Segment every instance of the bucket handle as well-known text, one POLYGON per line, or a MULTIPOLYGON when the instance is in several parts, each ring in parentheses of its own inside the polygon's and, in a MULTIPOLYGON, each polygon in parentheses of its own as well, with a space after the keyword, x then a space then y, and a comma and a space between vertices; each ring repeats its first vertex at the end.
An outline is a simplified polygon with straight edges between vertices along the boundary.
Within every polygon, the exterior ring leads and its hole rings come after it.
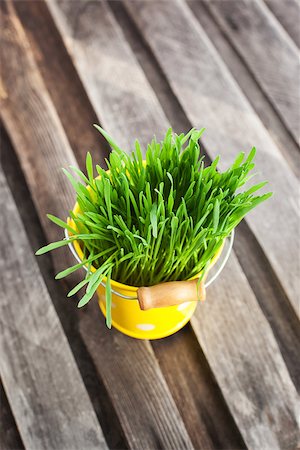
MULTIPOLYGON (((171 306, 170 302, 171 300, 172 305, 186 302, 193 298, 203 300, 205 299, 205 291, 207 287, 215 281, 222 271, 228 260, 232 249, 234 238, 234 228, 231 232, 229 239, 229 244, 223 260, 216 273, 205 283, 201 281, 198 287, 198 279, 186 281, 165 282, 151 287, 143 287, 138 289, 137 294, 139 296, 128 296, 121 294, 111 288, 112 293, 126 300, 138 300, 141 308, 143 310, 149 309, 154 307, 171 306)), ((71 242, 68 246, 75 259, 80 263, 82 262, 71 242)), ((69 239, 69 235, 67 229, 65 229, 65 240, 69 239)), ((106 287, 106 283, 102 281, 100 285, 106 287)), ((83 266, 86 271, 88 270, 86 266, 83 266)))

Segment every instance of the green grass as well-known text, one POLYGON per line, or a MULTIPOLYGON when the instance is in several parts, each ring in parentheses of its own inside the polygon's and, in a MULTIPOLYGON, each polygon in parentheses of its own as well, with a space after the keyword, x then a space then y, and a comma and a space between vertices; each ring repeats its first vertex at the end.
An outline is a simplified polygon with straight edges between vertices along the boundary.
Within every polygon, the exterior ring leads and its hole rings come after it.
POLYGON ((224 240, 250 210, 271 196, 271 192, 257 197, 253 195, 267 183, 260 183, 242 192, 240 188, 247 182, 254 167, 255 147, 247 155, 240 153, 229 169, 222 173, 217 171, 218 158, 205 168, 198 141, 204 130, 190 130, 187 134, 175 135, 170 128, 162 142, 153 141, 146 147, 145 164, 140 144, 136 140, 134 152, 125 154, 102 128, 95 126, 107 140, 113 149, 107 161, 109 173, 96 164, 96 175, 90 153, 86 156, 86 174, 73 167, 76 177, 64 169, 76 193, 81 212, 75 216, 70 212, 76 226, 75 230, 59 218, 49 215, 49 219, 73 235, 68 239, 53 243, 39 250, 36 254, 41 254, 67 244, 75 239, 80 241, 84 254, 84 261, 57 274, 56 278, 64 277, 85 265, 97 268, 93 274, 89 270, 84 279, 68 295, 73 295, 86 285, 86 292, 77 306, 84 306, 92 297, 103 278, 107 277, 106 295, 107 325, 111 327, 111 296, 110 279, 133 286, 151 286, 163 281, 184 280, 204 272, 224 240))

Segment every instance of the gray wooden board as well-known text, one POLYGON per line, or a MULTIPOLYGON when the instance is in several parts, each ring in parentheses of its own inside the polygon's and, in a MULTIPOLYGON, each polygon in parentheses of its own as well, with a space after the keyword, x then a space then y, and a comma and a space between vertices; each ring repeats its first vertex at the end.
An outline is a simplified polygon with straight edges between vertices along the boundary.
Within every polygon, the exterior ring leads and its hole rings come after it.
POLYGON ((297 47, 262 0, 241 1, 229 0, 223 2, 211 0, 207 5, 217 21, 247 65, 249 70, 256 79, 296 141, 299 143, 300 135, 300 94, 299 85, 300 55, 297 47))
MULTIPOLYGON (((247 444, 257 449, 261 445, 271 445, 275 448, 279 448, 282 442, 293 445, 296 441, 297 429, 296 423, 295 398, 296 392, 282 359, 273 335, 267 322, 258 306, 247 282, 238 265, 236 258, 232 255, 232 261, 224 277, 226 288, 221 292, 217 292, 219 299, 226 305, 227 293, 231 289, 234 293, 233 298, 238 299, 242 291, 244 299, 249 299, 252 308, 244 307, 240 303, 238 314, 236 313, 234 301, 224 308, 218 317, 214 317, 215 326, 219 327, 220 332, 227 333, 224 324, 234 318, 237 322, 233 325, 232 332, 237 336, 241 331, 239 327, 239 315, 243 316, 243 322, 249 321, 249 340, 256 339, 253 352, 261 352, 257 359, 252 355, 248 358, 247 354, 248 350, 247 336, 236 349, 231 350, 231 346, 235 345, 228 336, 223 352, 227 355, 235 352, 244 355, 239 361, 242 367, 238 367, 225 379, 222 375, 218 376, 219 371, 224 371, 225 358, 218 367, 211 353, 205 352, 209 363, 213 362, 213 371, 220 384, 223 393, 247 444), (232 404, 231 394, 237 384, 247 402, 256 411, 261 408, 262 412, 259 416, 254 414, 247 418, 247 412, 242 405, 232 404), (278 365, 273 375, 276 379, 274 386, 280 386, 283 379, 288 392, 288 396, 281 390, 280 395, 281 399, 278 404, 284 421, 277 419, 273 424, 273 418, 277 416, 277 409, 276 399, 278 392, 268 381, 270 371, 278 365), (252 377, 247 377, 245 385, 239 375, 249 370, 253 372, 252 377), (269 367, 265 372, 263 367, 259 369, 255 364, 263 359, 269 367), (261 333, 256 336, 250 330, 256 327, 258 320, 261 327, 261 333), (257 435, 260 426, 269 430, 264 440, 261 433, 257 435), (256 383, 255 374, 261 375, 263 371, 263 382, 261 386, 256 383), (237 284, 233 283, 230 274, 238 279, 237 284), (287 421, 289 425, 289 433, 286 433, 285 428, 287 421), (273 360, 273 351, 277 354, 273 360), (269 416, 263 412, 270 411, 269 416)), ((93 60, 94 49, 86 51, 91 48, 86 40, 81 40, 78 36, 87 36, 87 24, 95 31, 91 24, 94 17, 101 18, 97 14, 97 8, 102 11, 105 7, 103 3, 98 5, 94 4, 85 9, 87 16, 81 15, 81 27, 73 31, 72 24, 68 19, 70 15, 67 2, 61 3, 50 3, 50 8, 72 57, 87 92, 93 92, 105 89, 105 84, 94 80, 101 67, 94 66, 89 68, 89 76, 85 77, 86 61, 93 60), (86 53, 82 57, 84 48, 86 53)), ((130 99, 128 105, 122 102, 123 112, 118 110, 117 115, 111 124, 109 130, 114 136, 119 126, 126 130, 127 120, 132 128, 134 121, 129 114, 130 99)), ((117 29, 118 24, 110 19, 112 29, 107 30, 107 26, 99 27, 92 37, 94 48, 100 43, 104 54, 108 44, 105 40, 105 33, 111 40, 113 31, 117 29)), ((97 105, 98 110, 106 125, 106 113, 110 117, 114 110, 110 105, 109 93, 107 92, 108 105, 97 105), (112 111, 106 111, 110 107, 112 111)), ((160 118, 161 112, 146 107, 143 112, 145 124, 153 121, 152 116, 153 112, 160 118)), ((203 326, 211 342, 211 348, 213 348, 215 331, 210 322, 209 326, 203 326)), ((131 69, 130 76, 135 76, 134 71, 141 71, 132 56, 130 60, 131 69)), ((115 40, 115 55, 117 51, 124 52, 122 40, 115 40)), ((168 126, 167 120, 158 119, 156 125, 158 130, 168 126)), ((196 318, 192 323, 202 345, 202 338, 196 318)), ((132 138, 132 129, 128 129, 122 138, 124 143, 132 138)), ((143 89, 148 99, 150 86, 145 81, 143 89)), ((135 124, 135 133, 139 136, 141 132, 140 125, 135 124)), ((210 292, 211 300, 216 295, 213 287, 210 292)), ((90 95, 91 102, 96 106, 92 96, 90 95)), ((111 70, 116 70, 114 65, 110 65, 111 70)), ((127 79, 123 73, 123 84, 127 79)), ((107 10, 101 17, 107 16, 107 10)), ((115 57, 115 66, 119 60, 115 57)), ((117 90, 112 95, 116 98, 117 90)), ((122 89, 118 95, 122 97, 122 89)), ((234 369, 232 363, 229 368, 234 369)))
POLYGON ((82 87, 81 82, 77 74, 64 46, 62 45, 61 38, 52 20, 45 2, 41 1, 21 2, 13 3, 17 13, 20 17, 27 36, 38 67, 55 108, 57 112, 72 149, 80 166, 85 166, 85 154, 79 150, 93 149, 93 155, 101 164, 108 154, 109 146, 105 140, 92 125, 98 120, 82 87), (74 124, 70 132, 70 123, 74 124))
POLYGON ((286 1, 278 0, 265 0, 265 2, 283 26, 299 48, 300 48, 300 5, 299 0, 284 0, 286 1))
POLYGON ((190 324, 165 340, 155 340, 151 342, 160 366, 164 372, 166 380, 172 392, 181 415, 184 419, 190 436, 196 448, 207 450, 212 449, 244 449, 246 446, 236 425, 232 426, 231 416, 228 411, 228 406, 203 353, 198 343, 192 328, 190 324))
POLYGON ((107 448, 93 409, 62 328, 47 291, 31 249, 11 194, 7 187, 3 173, 0 167, 0 201, 1 213, 0 220, 2 257, 0 261, 1 276, 0 280, 1 304, 1 335, 0 342, 1 352, 0 369, 3 382, 23 442, 28 449, 43 448, 51 449, 66 448, 78 449, 107 448))
POLYGON ((237 424, 249 448, 256 449, 294 449, 299 439, 299 398, 295 389, 292 385, 281 355, 278 351, 278 345, 264 317, 260 312, 253 294, 246 291, 244 284, 247 280, 233 275, 238 273, 238 263, 235 257, 230 257, 226 270, 230 272, 233 277, 230 284, 222 274, 218 281, 211 288, 209 301, 199 305, 197 310, 191 321, 193 327, 207 358, 226 399, 237 424))
POLYGON ((158 130, 157 122, 166 120, 158 105, 158 101, 151 90, 145 90, 146 78, 142 71, 137 71, 132 68, 132 62, 133 58, 129 46, 126 42, 119 27, 114 27, 114 20, 105 2, 60 1, 58 2, 50 0, 47 4, 60 29, 68 30, 68 39, 62 36, 70 54, 76 58, 76 68, 84 84, 88 83, 90 87, 87 91, 88 96, 100 120, 109 132, 118 122, 118 126, 114 130, 114 137, 121 147, 129 149, 133 147, 136 130, 139 130, 139 141, 145 145, 157 132, 157 138, 161 138, 165 130, 162 125, 158 130), (128 122, 118 121, 118 115, 128 115, 128 122), (147 116, 147 127, 142 126, 146 120, 145 111, 152 110, 151 118, 147 116), (91 70, 91 65, 98 70, 91 70), (97 25, 92 28, 91 23, 97 25))
MULTIPOLYGON (((62 238, 58 228, 50 226, 45 214, 51 211, 63 218, 74 201, 74 197, 59 168, 77 164, 53 105, 38 71, 21 24, 11 6, 8 12, 3 11, 6 23, 5 44, 2 48, 2 92, 1 115, 17 152, 45 232, 50 241, 62 238)), ((122 411, 121 426, 126 432, 126 438, 131 448, 175 448, 191 449, 192 445, 178 411, 151 349, 146 342, 136 342, 114 331, 108 336, 114 341, 114 351, 108 346, 101 347, 98 343, 94 343, 91 330, 87 329, 82 335, 87 348, 94 348, 93 355, 101 377, 114 403, 115 409, 122 411), (128 402, 123 392, 127 391, 132 399, 138 396, 144 389, 147 394, 148 402, 141 401, 139 409, 134 408, 132 402, 128 402), (160 411, 159 424, 155 430, 152 425, 154 411, 160 411), (119 375, 123 366, 130 383, 119 375), (156 395, 158 385, 160 394, 156 395)), ((91 308, 86 311, 94 328, 105 331, 103 317, 91 308)), ((60 254, 58 258, 54 255, 56 270, 62 269, 65 262, 74 263, 67 252, 60 254)))
POLYGON ((233 160, 240 150, 249 151, 254 144, 257 148, 256 170, 259 174, 254 180, 265 179, 269 180, 268 189, 275 192, 273 198, 259 207, 247 216, 247 221, 272 265, 290 300, 298 317, 300 313, 298 301, 299 285, 298 281, 299 267, 299 212, 296 199, 299 187, 296 177, 290 170, 285 160, 234 80, 226 66, 187 5, 181 1, 167 2, 137 2, 131 1, 125 3, 129 12, 143 34, 160 64, 173 90, 183 107, 192 124, 199 127, 206 126, 207 130, 203 137, 203 141, 208 152, 212 157, 222 154, 220 169, 226 168, 233 160))
POLYGON ((300 179, 300 166, 299 147, 276 111, 266 97, 260 86, 248 69, 247 63, 240 56, 230 42, 224 35, 224 31, 221 29, 207 6, 207 2, 189 0, 188 4, 208 36, 226 64, 230 69, 231 74, 232 74, 266 128, 268 132, 278 147, 289 165, 290 169, 295 173, 298 179, 300 179))

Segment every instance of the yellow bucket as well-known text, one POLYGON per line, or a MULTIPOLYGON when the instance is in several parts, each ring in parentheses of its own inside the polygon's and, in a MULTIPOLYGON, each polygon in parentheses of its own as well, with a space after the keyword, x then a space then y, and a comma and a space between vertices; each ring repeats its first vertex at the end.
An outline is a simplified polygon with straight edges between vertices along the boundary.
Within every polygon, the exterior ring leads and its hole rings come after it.
MULTIPOLYGON (((131 337, 141 339, 157 339, 166 337, 178 331, 189 321, 197 306, 197 301, 186 302, 179 305, 152 309, 145 311, 140 310, 137 294, 138 287, 130 286, 111 280, 112 298, 112 326, 123 333, 131 337)), ((103 284, 97 290, 99 305, 104 316, 106 317, 105 285, 107 280, 104 277, 103 284)), ((73 241, 74 249, 70 246, 74 256, 81 260, 83 259, 83 252, 78 241, 73 241)), ((224 243, 213 259, 208 272, 218 259, 224 247, 224 243)), ((72 210, 75 216, 81 211, 77 202, 72 210)), ((70 226, 76 227, 73 220, 69 219, 70 226)), ((90 269, 93 273, 96 269, 91 265, 90 269)), ((190 279, 200 277, 198 275, 190 279)))

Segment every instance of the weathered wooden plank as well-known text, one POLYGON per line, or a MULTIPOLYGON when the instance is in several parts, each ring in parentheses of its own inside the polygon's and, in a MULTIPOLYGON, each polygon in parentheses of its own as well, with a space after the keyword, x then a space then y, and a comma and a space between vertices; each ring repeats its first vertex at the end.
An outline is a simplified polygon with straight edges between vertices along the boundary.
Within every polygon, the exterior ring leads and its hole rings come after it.
POLYGON ((295 199, 299 185, 296 178, 289 168, 286 162, 235 82, 230 73, 186 4, 178 1, 170 2, 138 2, 130 1, 125 4, 132 17, 147 40, 193 126, 207 126, 207 131, 203 137, 205 146, 212 157, 222 153, 221 168, 227 167, 240 149, 248 150, 255 144, 258 150, 256 161, 257 171, 270 181, 268 188, 276 193, 273 198, 248 216, 247 221, 272 265, 290 300, 299 318, 298 298, 299 248, 297 243, 299 234, 298 220, 299 214, 295 199))
MULTIPOLYGON (((2 94, 1 115, 16 149, 42 223, 49 240, 55 240, 59 238, 56 227, 51 228, 45 216, 46 212, 53 211, 62 218, 74 201, 74 197, 61 174, 60 167, 76 163, 74 156, 36 66, 21 24, 12 7, 9 3, 3 10, 4 20, 6 25, 4 34, 5 44, 2 48, 2 94), (23 96, 26 91, 26 100, 23 96)), ((109 334, 106 345, 101 346, 100 337, 98 342, 94 341, 91 329, 99 330, 101 337, 106 333, 104 321, 100 314, 95 315, 95 305, 79 315, 86 315, 90 325, 82 334, 84 342, 89 349, 93 348, 97 368, 119 415, 122 428, 126 431, 126 438, 131 448, 174 448, 191 449, 192 445, 174 402, 150 346, 145 342, 136 342, 114 331, 109 334), (147 395, 148 402, 142 400, 144 391, 147 395), (139 398, 139 409, 133 405, 139 398)), ((62 266, 61 257, 55 258, 57 271, 62 266)))
POLYGON ((117 22, 123 33, 125 39, 129 45, 135 57, 143 71, 156 96, 163 108, 164 113, 172 125, 174 131, 178 133, 189 130, 191 125, 177 99, 174 95, 169 84, 161 70, 159 65, 153 56, 151 50, 146 43, 141 37, 139 31, 130 18, 121 2, 110 2, 109 1, 109 6, 112 11, 117 22))
POLYGON ((203 28, 227 66, 230 67, 230 71, 257 114, 262 121, 268 132, 288 163, 290 168, 300 180, 300 168, 299 147, 285 126, 280 117, 274 109, 271 103, 267 100, 265 95, 260 86, 249 71, 245 61, 240 57, 227 38, 224 38, 224 33, 214 18, 207 6, 207 2, 191 0, 187 2, 203 28))
MULTIPOLYGON (((234 359, 230 365, 230 377, 224 366, 224 357, 219 366, 210 352, 206 351, 206 356, 210 364, 213 363, 214 374, 218 380, 224 396, 239 426, 247 445, 257 448, 265 447, 280 448, 281 443, 295 443, 297 432, 296 423, 295 400, 296 392, 282 359, 272 332, 256 301, 235 257, 232 255, 232 262, 223 277, 225 288, 217 291, 211 290, 211 300, 217 294, 220 301, 229 308, 222 308, 222 314, 214 314, 214 323, 201 323, 206 337, 210 342, 212 352, 214 345, 222 345, 222 339, 215 340, 215 326, 219 329, 219 336, 227 331, 223 324, 231 321, 235 343, 228 333, 223 352, 229 359, 231 353, 241 355, 238 361, 242 366, 237 365, 234 359), (240 298, 241 292, 245 301, 250 304, 249 308, 237 303, 239 307, 237 314, 235 301, 227 303, 227 293, 233 290, 233 298, 240 298), (248 323, 247 334, 241 342, 237 343, 240 331, 239 319, 248 323), (238 404, 230 394, 237 388, 245 400, 245 403, 238 404), (260 352, 257 358, 250 352, 248 358, 248 346, 247 337, 254 340, 253 353, 260 352), (246 401, 258 413, 247 416, 245 405, 246 401), (287 395, 281 389, 280 400, 276 403, 278 388, 282 384, 283 380, 287 395), (271 369, 276 380, 273 384, 268 381, 271 369), (259 427, 269 430, 265 437, 259 431, 259 427), (244 383, 243 374, 251 371, 252 376, 246 378, 244 383), (261 385, 257 382, 256 375, 264 377, 261 385), (261 359, 268 366, 267 370, 260 366, 261 359), (256 329, 258 322, 260 333, 255 334, 251 331, 256 329), (238 279, 238 283, 233 283, 230 274, 238 279), (224 370, 228 374, 226 378, 218 372, 224 370), (289 434, 285 431, 288 422, 289 434), (279 410, 279 415, 283 420, 276 418, 279 410), (233 345, 237 347, 231 351, 233 345)), ((90 77, 86 77, 85 70, 88 60, 95 60, 99 41, 104 55, 108 44, 102 34, 103 29, 111 41, 113 30, 117 29, 117 23, 111 19, 110 26, 99 26, 102 17, 107 16, 107 11, 103 12, 105 4, 91 4, 80 14, 80 26, 69 19, 72 7, 67 2, 61 3, 49 2, 49 6, 80 75, 87 92, 94 92, 96 88, 105 91, 106 83, 95 82, 96 75, 102 66, 89 66, 90 77), (91 42, 86 38, 92 28, 91 42)), ((132 128, 124 132, 123 143, 141 134, 140 125, 131 120, 130 109, 130 98, 127 105, 123 103, 123 112, 119 110, 115 120, 106 122, 106 116, 110 103, 97 106, 104 125, 115 135, 119 126, 125 131, 127 120, 132 128), (101 112, 101 106, 106 113, 101 112)), ((199 329, 199 322, 195 319, 192 324, 201 344, 206 344, 204 338, 199 329)), ((114 56, 119 52, 121 57, 124 52, 122 40, 115 40, 114 56)), ((132 56, 128 59, 131 67, 130 77, 140 69, 132 56)), ((145 106, 143 112, 145 123, 141 126, 146 127, 153 111, 145 106)), ((167 120, 158 119, 155 126, 159 130, 168 126, 167 120)), ((122 99, 122 91, 116 87, 111 95, 122 99)), ((143 88, 147 99, 150 86, 145 83, 143 88)), ((168 376, 169 382, 174 383, 173 376, 168 376)), ((118 65, 118 58, 115 57, 114 65, 118 65)), ((112 107, 107 117, 114 113, 112 107)), ((123 73, 124 83, 127 76, 123 73)), ((94 100, 90 94, 92 104, 94 100)), ((113 71, 114 66, 110 65, 113 71)))
POLYGON ((291 305, 287 302, 285 293, 273 272, 262 249, 258 247, 254 236, 249 232, 246 222, 241 223, 235 236, 234 250, 252 288, 264 314, 270 324, 292 379, 298 392, 300 388, 300 367, 298 362, 300 351, 300 333, 299 320, 293 312, 291 305))
MULTIPOLYGON (((195 448, 213 449, 217 444, 222 442, 225 448, 244 448, 241 437, 223 398, 204 361, 204 356, 200 357, 196 339, 189 327, 173 339, 160 341, 155 347, 155 354, 159 359, 161 368, 192 441, 195 448), (179 359, 177 355, 183 355, 179 359)), ((32 2, 26 5, 21 2, 15 5, 19 13, 34 52, 38 57, 36 61, 43 75, 43 79, 47 81, 47 87, 58 111, 62 111, 66 100, 71 98, 70 92, 74 93, 74 86, 69 89, 71 81, 74 77, 71 72, 66 74, 55 61, 63 61, 64 56, 58 40, 54 38, 56 30, 52 22, 47 9, 42 2, 32 2), (60 92, 64 92, 64 96, 57 99, 51 95, 56 89, 60 92), (46 64, 51 59, 51 65, 46 64)), ((84 126, 74 119, 65 123, 65 130, 68 136, 85 134, 90 141, 89 132, 86 128, 88 121, 84 126)), ((91 329, 96 329, 95 336, 101 335, 102 331, 97 324, 97 307, 93 306, 95 322, 92 326, 89 318, 81 320, 81 329, 83 334, 91 329)), ((89 353, 98 361, 99 344, 95 338, 92 344, 88 343, 89 353)), ((177 106, 173 111, 169 110, 177 121, 179 131, 183 127, 177 106)), ((74 150, 79 151, 79 160, 81 160, 86 147, 77 145, 74 150)), ((108 443, 108 435, 105 431, 105 425, 99 418, 108 443)), ((92 146, 93 156, 96 161, 98 157, 92 146)), ((79 99, 82 95, 78 89, 75 93, 79 99)), ((166 96, 166 86, 160 85, 166 96)), ((107 338, 110 339, 112 335, 108 334, 107 338)), ((69 116, 69 109, 65 112, 69 116)), ((149 76, 149 67, 146 75, 149 76)), ((191 127, 188 123, 185 128, 191 127)), ((112 346, 111 351, 116 351, 112 346)), ((122 47, 118 50, 122 53, 122 47)), ((65 308, 66 314, 70 314, 65 308)), ((153 423, 152 428, 156 429, 153 423)), ((174 97, 170 97, 171 102, 174 97)), ((138 404, 141 399, 137 399, 138 404)))
POLYGON ((261 314, 257 314, 257 307, 254 295, 245 291, 244 284, 240 277, 234 277, 238 272, 237 259, 230 257, 227 269, 234 276, 230 284, 222 275, 211 291, 214 298, 199 307, 191 322, 207 358, 226 399, 237 424, 249 448, 258 449, 264 448, 281 449, 292 449, 296 447, 299 437, 299 416, 298 412, 299 400, 296 390, 291 385, 286 368, 282 363, 275 338, 266 328, 265 317, 261 314), (234 310, 234 314, 227 313, 234 310))
MULTIPOLYGON (((123 432, 107 392, 103 384, 99 379, 93 361, 79 332, 77 319, 73 302, 66 301, 66 295, 69 290, 67 283, 58 283, 54 278, 54 269, 51 254, 47 254, 42 258, 37 258, 36 260, 50 296, 65 333, 90 399, 102 429, 108 447, 117 450, 126 450, 128 446, 123 432)), ((0 159, 8 186, 12 194, 32 249, 38 249, 47 243, 34 204, 18 159, 4 127, 0 123, 1 143, 0 159)))
POLYGON ((300 143, 300 111, 299 107, 300 101, 299 78, 300 63, 299 52, 296 46, 262 0, 243 1, 228 0, 224 2, 211 0, 207 5, 217 21, 226 34, 232 44, 246 63, 249 70, 258 82, 268 98, 293 136, 296 142, 300 143))
POLYGON ((76 50, 77 62, 76 67, 83 82, 82 74, 84 73, 84 83, 89 83, 90 89, 86 92, 101 122, 105 123, 108 129, 118 122, 118 115, 128 114, 128 120, 124 125, 121 120, 115 132, 115 138, 121 146, 130 149, 134 143, 132 137, 139 124, 140 137, 140 143, 147 143, 156 132, 158 139, 162 136, 156 126, 157 121, 165 119, 158 106, 158 102, 152 91, 144 89, 146 80, 143 72, 132 70, 132 58, 129 46, 123 41, 122 52, 116 46, 116 42, 124 40, 119 27, 113 30, 111 13, 102 1, 97 5, 89 1, 84 2, 76 0, 71 3, 64 1, 58 2, 59 10, 55 1, 47 2, 49 8, 61 26, 73 30, 66 45, 71 56, 76 50), (144 110, 146 106, 153 113, 147 119, 147 127, 143 126, 145 119, 144 110), (95 23, 101 23, 101 30, 90 26, 90 19, 95 23), (98 71, 91 71, 91 56, 93 65, 97 65, 98 71), (80 42, 80 46, 73 46, 75 42, 80 42), (131 136, 130 140, 125 136, 131 136))
POLYGON ((0 183, 1 229, 0 244, 3 256, 0 260, 1 279, 0 286, 2 311, 1 316, 1 336, 0 341, 1 351, 0 372, 23 442, 27 448, 77 448, 107 448, 102 433, 65 336, 38 268, 12 197, 7 187, 3 173, 0 167, 0 183))
POLYGON ((221 391, 205 357, 190 324, 178 332, 167 339, 152 341, 152 345, 179 409, 180 413, 184 419, 195 448, 212 449, 244 449, 246 446, 235 423, 233 427, 231 416, 221 391))
POLYGON ((88 100, 79 78, 69 57, 61 41, 61 38, 56 28, 47 14, 47 6, 43 1, 33 2, 14 2, 15 9, 22 18, 22 24, 30 41, 30 45, 35 56, 37 65, 41 73, 42 77, 58 115, 72 149, 80 166, 84 166, 85 162, 83 153, 92 148, 94 156, 99 162, 104 163, 104 158, 108 156, 109 147, 105 140, 92 126, 98 120, 95 113, 88 100), (51 53, 51 64, 49 64, 49 60, 45 53, 49 47, 57 49, 51 53), (71 123, 76 124, 69 133, 71 123), (51 65, 51 71, 47 70, 51 65))
POLYGON ((300 5, 298 0, 285 0, 284 2, 280 0, 264 0, 265 2, 283 26, 299 48, 300 48, 300 29, 299 25, 300 21, 300 5))

